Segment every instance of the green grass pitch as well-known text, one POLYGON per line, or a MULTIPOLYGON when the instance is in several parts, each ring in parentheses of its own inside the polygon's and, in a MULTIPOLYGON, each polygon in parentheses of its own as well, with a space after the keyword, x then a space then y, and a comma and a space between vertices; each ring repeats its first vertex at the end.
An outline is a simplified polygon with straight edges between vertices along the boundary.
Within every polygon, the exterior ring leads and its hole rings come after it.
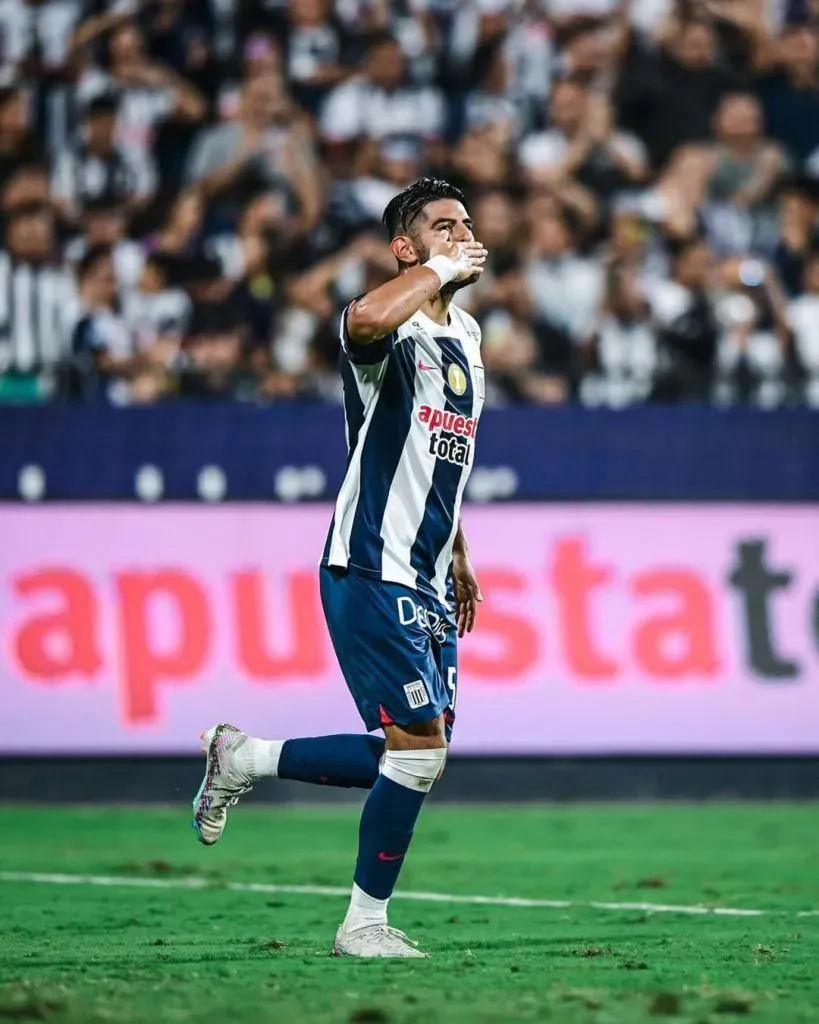
POLYGON ((421 942, 432 959, 405 963, 338 960, 327 953, 346 904, 343 897, 228 890, 228 882, 348 886, 354 857, 357 815, 354 809, 267 809, 259 804, 236 809, 221 845, 208 850, 195 842, 187 809, 0 807, 0 1021, 148 1024, 167 1022, 323 1024, 506 1024, 541 1021, 592 1024, 668 1021, 713 1024, 735 1020, 774 1024, 819 1021, 819 914, 819 854, 819 818, 815 807, 770 805, 505 807, 428 807, 400 882, 404 890, 571 901, 568 909, 393 900, 391 920, 421 942), (146 888, 9 880, 8 872, 77 874, 148 879, 146 888), (763 915, 733 916, 594 907, 594 901, 765 910, 763 915), (183 888, 189 875, 208 880, 204 888, 183 888))

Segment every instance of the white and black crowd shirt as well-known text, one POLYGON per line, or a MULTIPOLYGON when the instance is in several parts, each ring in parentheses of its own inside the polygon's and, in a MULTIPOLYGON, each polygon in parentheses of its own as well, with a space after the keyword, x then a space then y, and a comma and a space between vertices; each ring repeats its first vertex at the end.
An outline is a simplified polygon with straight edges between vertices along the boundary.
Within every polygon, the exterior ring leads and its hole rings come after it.
POLYGON ((67 269, 56 263, 34 263, 13 258, 7 251, 0 251, 0 372, 33 373, 53 368, 65 357, 69 328, 76 309, 76 292, 73 278, 67 269))

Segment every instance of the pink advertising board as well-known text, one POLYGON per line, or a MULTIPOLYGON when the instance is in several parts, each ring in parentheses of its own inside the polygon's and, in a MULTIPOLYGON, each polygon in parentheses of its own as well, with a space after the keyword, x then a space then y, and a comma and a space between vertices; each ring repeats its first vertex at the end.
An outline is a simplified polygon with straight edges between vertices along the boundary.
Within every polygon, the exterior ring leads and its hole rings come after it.
MULTIPOLYGON (((464 523, 486 597, 476 632, 461 644, 456 751, 468 754, 819 753, 819 506, 570 505, 469 507, 464 523)), ((199 729, 223 719, 272 738, 361 728, 324 632, 315 568, 331 512, 325 507, 241 506, 6 506, 0 512, 0 754, 196 752, 199 729)))

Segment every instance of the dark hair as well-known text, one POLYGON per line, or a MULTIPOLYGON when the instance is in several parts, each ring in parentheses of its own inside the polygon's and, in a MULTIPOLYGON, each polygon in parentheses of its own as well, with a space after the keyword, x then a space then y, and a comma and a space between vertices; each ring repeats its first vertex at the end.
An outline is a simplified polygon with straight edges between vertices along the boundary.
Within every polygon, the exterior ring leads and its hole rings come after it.
POLYGON ((687 254, 694 250, 704 246, 710 248, 707 236, 698 232, 688 236, 675 238, 668 238, 667 243, 668 249, 674 261, 678 262, 684 258, 687 254))
POLYGON ((495 63, 504 52, 505 40, 505 35, 499 34, 490 37, 475 50, 471 63, 471 79, 473 88, 481 85, 494 68, 495 63))
POLYGON ((578 38, 583 35, 599 31, 610 23, 610 19, 605 16, 586 15, 580 14, 573 18, 565 25, 556 31, 554 39, 556 47, 561 50, 578 38))
POLYGON ((180 259, 179 271, 181 279, 185 286, 194 285, 219 279, 223 276, 222 266, 217 257, 198 252, 191 256, 180 259))
POLYGON ((105 92, 93 98, 86 107, 84 114, 86 118, 103 115, 116 115, 118 108, 118 104, 116 96, 111 92, 105 92))
POLYGON ((415 219, 429 203, 442 199, 453 199, 464 203, 465 199, 464 193, 457 187, 443 180, 425 176, 407 187, 390 201, 384 211, 382 222, 390 239, 408 230, 415 219))
POLYGON ((161 251, 153 251, 148 254, 145 260, 145 268, 151 267, 160 274, 166 287, 177 287, 183 282, 184 278, 182 261, 179 256, 161 251))
POLYGON ((90 247, 80 260, 77 266, 77 278, 81 284, 97 263, 102 260, 112 258, 112 251, 110 246, 103 244, 98 244, 90 247))
POLYGON ((198 303, 194 308, 187 332, 188 338, 193 338, 210 335, 243 333, 246 326, 245 318, 239 304, 235 301, 228 300, 220 303, 198 303))
POLYGON ((123 213, 121 198, 112 190, 107 189, 97 195, 86 198, 82 203, 83 213, 112 212, 123 213))
POLYGON ((52 208, 48 202, 37 199, 32 199, 14 206, 7 210, 4 219, 7 226, 19 219, 32 216, 37 216, 45 214, 52 214, 52 208))
POLYGON ((372 52, 375 48, 385 45, 395 45, 400 46, 399 40, 392 33, 385 29, 380 29, 367 34, 366 39, 367 48, 368 52, 372 52))
MULTIPOLYGON (((48 175, 48 168, 46 164, 40 160, 35 158, 29 159, 24 158, 22 162, 18 163, 14 169, 9 175, 9 179, 23 176, 48 175)), ((39 199, 34 201, 40 202, 39 199)))
POLYGON ((23 86, 13 85, 6 85, 1 87, 0 88, 0 108, 4 107, 9 102, 19 97, 24 91, 23 86))

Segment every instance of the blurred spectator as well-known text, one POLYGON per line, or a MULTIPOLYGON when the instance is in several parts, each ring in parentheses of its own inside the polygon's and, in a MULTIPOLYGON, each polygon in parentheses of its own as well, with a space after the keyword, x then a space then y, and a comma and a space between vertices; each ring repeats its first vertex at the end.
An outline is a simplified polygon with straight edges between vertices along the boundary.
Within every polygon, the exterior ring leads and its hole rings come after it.
POLYGON ((484 320, 482 352, 486 370, 490 376, 490 384, 487 394, 487 402, 492 405, 526 402, 543 405, 559 404, 567 400, 569 392, 568 379, 563 367, 554 367, 554 360, 544 356, 538 336, 531 322, 505 310, 496 309, 484 320))
POLYGON ((814 256, 807 265, 804 277, 805 293, 789 303, 787 316, 789 327, 793 331, 796 357, 805 374, 800 396, 810 405, 814 407, 819 406, 819 256, 814 256))
POLYGON ((474 129, 465 133, 453 149, 449 179, 469 192, 479 189, 505 187, 514 173, 509 149, 491 125, 480 129, 474 129))
POLYGON ((274 360, 279 367, 291 373, 303 373, 309 368, 311 361, 311 340, 316 337, 327 356, 335 360, 338 350, 337 317, 351 300, 373 286, 373 280, 382 283, 395 272, 395 260, 386 244, 374 234, 366 233, 360 235, 342 250, 291 280, 289 291, 294 308, 281 322, 274 343, 274 360))
POLYGON ((503 189, 496 188, 480 193, 472 205, 476 235, 489 251, 484 272, 475 285, 463 291, 459 296, 459 303, 476 316, 484 310, 502 307, 506 298, 504 277, 519 269, 520 263, 519 241, 520 231, 520 216, 512 196, 503 189))
POLYGON ((52 194, 65 214, 72 219, 76 218, 79 211, 87 201, 96 199, 105 194, 114 196, 121 202, 133 207, 145 202, 152 196, 155 188, 155 169, 149 153, 123 148, 116 137, 117 100, 113 94, 100 94, 88 104, 72 145, 56 155, 52 186, 52 194))
POLYGON ((147 31, 147 47, 152 59, 171 68, 191 82, 202 92, 209 93, 215 88, 218 67, 213 58, 212 45, 214 30, 212 5, 207 3, 194 3, 189 0, 149 0, 144 21, 147 31))
POLYGON ((422 165, 420 147, 415 139, 396 136, 387 136, 380 142, 373 163, 373 173, 361 175, 352 182, 351 191, 360 219, 363 223, 376 224, 380 223, 382 213, 389 201, 403 188, 419 177, 422 165))
POLYGON ((249 198, 240 216, 236 230, 211 236, 207 250, 218 259, 224 276, 236 285, 234 293, 242 304, 247 318, 250 341, 259 346, 269 345, 275 315, 281 309, 285 277, 299 268, 298 247, 294 240, 298 225, 286 208, 282 195, 274 192, 262 192, 249 198))
POLYGON ((77 321, 71 332, 71 360, 68 381, 68 395, 86 401, 107 400, 117 404, 128 402, 128 379, 136 368, 137 362, 133 337, 126 322, 117 311, 118 286, 111 249, 102 243, 91 247, 79 262, 77 270, 80 309, 77 321))
POLYGON ((474 80, 456 109, 457 135, 463 131, 490 125, 499 129, 499 136, 507 145, 517 140, 522 132, 527 111, 516 104, 511 95, 511 75, 510 60, 503 36, 496 36, 484 43, 475 56, 472 66, 474 80))
POLYGON ((342 25, 333 15, 333 3, 328 0, 291 0, 287 5, 287 16, 281 32, 285 57, 286 74, 291 83, 295 100, 312 113, 317 113, 329 90, 344 78, 346 73, 343 63, 346 42, 342 25))
POLYGON ((49 206, 35 202, 17 206, 6 214, 2 247, 0 254, 0 372, 22 378, 31 385, 32 398, 38 389, 37 374, 42 371, 53 372, 64 357, 68 323, 74 303, 75 289, 73 278, 63 264, 57 240, 53 213, 49 206))
POLYGON ((555 34, 559 49, 557 70, 560 77, 571 78, 596 91, 609 92, 614 83, 618 53, 621 43, 621 32, 624 27, 621 18, 604 18, 592 16, 572 17, 567 24, 555 34))
POLYGON ((697 239, 681 245, 674 261, 670 279, 656 283, 647 295, 666 359, 664 369, 657 377, 652 397, 659 401, 708 401, 710 397, 717 350, 720 338, 720 326, 715 313, 713 290, 714 267, 713 254, 705 241, 697 239))
POLYGON ((774 261, 783 284, 789 295, 796 295, 803 287, 805 263, 815 248, 817 243, 816 212, 815 204, 808 195, 799 190, 788 190, 781 195, 779 206, 779 238, 774 255, 774 261))
POLYGON ((658 343, 649 305, 643 293, 636 269, 628 264, 614 263, 608 268, 602 314, 588 350, 592 370, 584 375, 580 389, 581 400, 588 405, 603 405, 615 408, 647 400, 653 388, 659 360, 658 343))
POLYGON ((317 223, 321 204, 317 172, 312 152, 297 129, 294 111, 280 76, 270 74, 249 79, 244 86, 239 116, 233 121, 205 130, 197 140, 188 164, 188 181, 200 184, 206 198, 218 197, 222 202, 235 202, 242 190, 261 187, 282 192, 298 211, 304 230, 309 230, 317 223))
POLYGON ((68 56, 72 34, 82 6, 74 0, 4 0, 0 6, 0 37, 3 41, 0 57, 0 71, 6 83, 10 83, 21 74, 44 76, 62 67, 68 56))
POLYGON ((728 93, 721 101, 715 116, 715 142, 706 144, 681 147, 659 186, 675 196, 693 224, 698 210, 702 212, 708 236, 717 250, 727 254, 748 251, 770 253, 775 248, 778 228, 775 191, 787 168, 787 158, 779 144, 764 137, 762 114, 758 101, 749 93, 728 93))
POLYGON ((384 32, 371 41, 361 73, 336 87, 329 95, 321 113, 321 135, 329 145, 376 139, 395 134, 414 136, 424 140, 437 140, 442 136, 446 121, 444 98, 435 87, 413 85, 409 78, 406 58, 397 39, 384 32))
POLYGON ((770 43, 772 71, 758 83, 758 94, 763 104, 768 130, 771 136, 781 142, 787 150, 801 161, 813 159, 815 166, 819 166, 819 48, 816 25, 800 23, 787 29, 778 45, 770 43))
POLYGON ((45 149, 41 141, 34 132, 33 115, 33 98, 29 90, 18 86, 0 87, 0 182, 6 183, 13 173, 23 166, 42 163, 45 158, 45 149))
POLYGON ((35 203, 50 207, 54 206, 50 188, 48 169, 45 163, 20 164, 2 185, 0 192, 0 208, 5 211, 11 210, 21 205, 35 203))
POLYGON ((647 146, 654 168, 661 168, 674 148, 683 143, 702 141, 710 137, 712 117, 722 96, 740 84, 737 74, 720 62, 717 35, 711 22, 706 20, 680 20, 675 17, 668 22, 657 50, 646 48, 636 36, 632 37, 617 90, 621 123, 639 134, 647 146))
POLYGON ((79 220, 82 225, 82 234, 74 239, 65 247, 66 257, 71 264, 75 264, 90 251, 100 246, 109 246, 120 293, 124 295, 136 287, 143 262, 143 255, 140 246, 126 236, 127 216, 125 206, 115 194, 103 193, 86 201, 82 209, 79 220))
POLYGON ((195 308, 184 347, 186 363, 180 378, 179 392, 182 397, 210 400, 241 397, 252 394, 252 379, 243 362, 243 328, 234 310, 230 305, 216 304, 203 304, 195 308))
POLYGON ((606 204, 619 192, 637 187, 647 176, 647 157, 642 143, 635 136, 614 130, 611 104, 604 95, 588 92, 575 82, 567 81, 555 86, 550 103, 550 130, 527 137, 522 144, 520 160, 530 184, 542 184, 572 177, 606 204))
POLYGON ((717 311, 723 327, 717 354, 716 380, 713 398, 721 404, 749 403, 772 408, 787 399, 791 355, 785 297, 772 269, 757 259, 730 259, 721 268, 722 294, 717 311))
POLYGON ((216 305, 228 299, 234 289, 234 283, 223 274, 220 260, 203 252, 194 256, 178 260, 177 267, 179 278, 195 310, 197 303, 204 303, 216 305))
POLYGON ((182 286, 182 274, 178 258, 161 253, 148 254, 141 271, 137 287, 124 297, 123 310, 128 326, 138 348, 143 351, 158 346, 173 353, 180 345, 191 307, 190 299, 182 286))
POLYGON ((249 36, 244 45, 241 62, 236 69, 228 70, 219 84, 217 104, 219 117, 224 120, 230 120, 238 114, 241 104, 243 83, 258 77, 274 76, 280 78, 284 78, 283 58, 278 41, 266 33, 256 32, 249 36))
POLYGON ((151 160, 156 129, 166 118, 177 122, 198 122, 205 114, 205 105, 199 93, 190 83, 171 68, 151 60, 145 48, 144 36, 136 22, 126 20, 115 25, 106 38, 108 61, 107 73, 97 69, 89 70, 79 84, 79 98, 87 102, 102 93, 115 91, 118 96, 117 139, 133 160, 141 163, 151 160))
POLYGON ((82 232, 64 248, 68 262, 76 270, 81 260, 93 249, 104 246, 110 249, 121 297, 125 297, 136 287, 142 265, 142 251, 138 244, 126 237, 126 230, 128 219, 124 206, 114 195, 100 195, 86 203, 79 218, 83 228, 82 232))
POLYGON ((189 188, 176 196, 173 200, 164 222, 158 231, 145 239, 148 250, 163 252, 179 256, 194 255, 199 251, 203 227, 205 208, 201 192, 196 188, 189 188))
POLYGON ((545 211, 541 213, 540 204, 530 205, 528 225, 529 235, 528 251, 523 270, 535 321, 575 343, 583 342, 591 336, 603 288, 603 275, 599 263, 577 253, 577 229, 568 214, 559 210, 550 210, 547 202, 545 211))

